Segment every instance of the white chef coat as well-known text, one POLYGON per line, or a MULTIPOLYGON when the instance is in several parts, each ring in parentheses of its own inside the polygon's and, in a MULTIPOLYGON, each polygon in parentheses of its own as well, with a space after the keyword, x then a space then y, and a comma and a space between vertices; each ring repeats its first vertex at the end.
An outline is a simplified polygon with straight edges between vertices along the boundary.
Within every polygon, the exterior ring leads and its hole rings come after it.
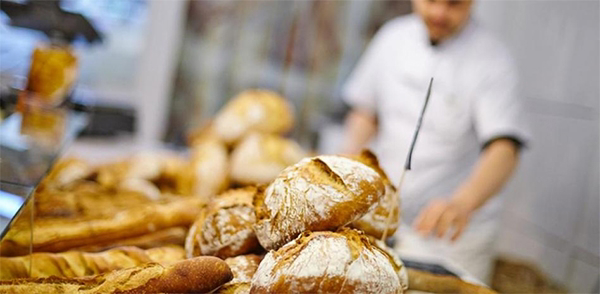
MULTIPOLYGON (((475 20, 471 19, 458 34, 436 46, 431 45, 425 26, 420 17, 412 14, 391 20, 377 33, 345 85, 342 94, 345 101, 351 106, 372 111, 378 118, 378 133, 371 146, 391 180, 398 183, 421 109, 423 105, 430 77, 434 78, 430 100, 412 158, 412 169, 407 172, 401 192, 404 221, 410 224, 425 205, 432 199, 438 197, 449 197, 471 172, 485 143, 500 137, 511 137, 523 142, 527 139, 520 102, 517 93, 517 74, 511 56, 502 44, 487 33, 475 20)), ((494 222, 498 217, 501 197, 494 197, 475 213, 467 230, 476 231, 478 224, 483 229, 485 222, 494 222)), ((467 232, 464 236, 474 234, 467 232)))

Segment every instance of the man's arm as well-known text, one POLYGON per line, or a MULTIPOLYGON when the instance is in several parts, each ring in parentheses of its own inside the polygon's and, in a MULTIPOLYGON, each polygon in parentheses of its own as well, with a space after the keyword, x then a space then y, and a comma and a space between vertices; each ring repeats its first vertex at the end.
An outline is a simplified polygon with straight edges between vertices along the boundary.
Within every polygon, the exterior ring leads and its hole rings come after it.
POLYGON ((471 214, 498 192, 499 192, 510 177, 518 164, 519 146, 513 141, 509 139, 499 139, 494 141, 484 149, 477 163, 468 179, 458 188, 450 200, 437 199, 430 202, 420 213, 413 224, 416 230, 424 236, 434 232, 437 237, 443 237, 451 226, 454 230, 451 240, 455 240, 461 235, 468 223, 471 214))
POLYGON ((345 132, 344 153, 354 154, 360 152, 375 134, 377 130, 377 125, 376 116, 371 112, 364 109, 354 108, 347 115, 345 123, 345 132))

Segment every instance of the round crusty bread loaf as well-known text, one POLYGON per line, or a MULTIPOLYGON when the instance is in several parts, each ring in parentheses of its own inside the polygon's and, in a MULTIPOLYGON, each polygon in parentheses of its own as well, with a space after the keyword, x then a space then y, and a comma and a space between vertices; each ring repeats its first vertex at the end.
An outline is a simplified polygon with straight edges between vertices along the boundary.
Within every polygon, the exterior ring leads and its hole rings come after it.
POLYGON ((231 190, 225 192, 214 199, 208 206, 204 208, 195 222, 190 228, 186 241, 185 247, 187 256, 190 257, 202 255, 211 255, 223 258, 231 257, 250 252, 258 247, 258 242, 252 227, 256 220, 254 209, 252 204, 253 198, 257 191, 256 187, 249 186, 244 188, 231 190))
POLYGON ((224 260, 230 268, 233 274, 233 279, 218 289, 217 293, 222 294, 244 294, 249 293, 251 285, 251 281, 261 261, 264 256, 251 254, 228 258, 224 260))
POLYGON ((244 185, 253 184, 268 184, 285 168, 296 163, 306 156, 304 150, 295 142, 277 135, 256 133, 252 133, 244 138, 234 149, 231 156, 231 177, 233 181, 244 185))
POLYGON ((364 150, 360 155, 351 157, 369 166, 379 173, 385 185, 385 193, 377 205, 370 211, 361 218, 351 223, 350 226, 363 231, 367 234, 381 239, 384 234, 388 237, 394 234, 398 227, 400 219, 400 201, 396 189, 380 166, 375 155, 368 150, 364 150))
POLYGON ((370 242, 367 236, 356 230, 343 228, 336 232, 306 232, 295 240, 288 243, 276 251, 270 251, 262 261, 252 280, 251 293, 402 293, 405 288, 398 275, 398 270, 401 266, 385 252, 370 242))
POLYGON ((225 145, 217 139, 207 139, 191 147, 191 157, 190 170, 188 174, 192 176, 191 190, 194 195, 207 200, 211 197, 225 190, 228 185, 229 175, 229 160, 228 151, 225 145))
POLYGON ((234 143, 250 132, 254 132, 278 134, 282 134, 288 131, 292 128, 294 119, 292 106, 283 97, 272 91, 257 89, 243 91, 226 104, 224 108, 216 115, 214 122, 214 132, 223 140, 227 143, 234 143))
POLYGON ((319 231, 334 230, 351 222, 361 217, 371 209, 373 205, 377 203, 383 195, 385 187, 379 174, 369 167, 355 160, 339 156, 320 156, 312 158, 307 158, 294 165, 287 168, 268 186, 264 193, 258 193, 255 199, 255 204, 257 219, 254 229, 261 245, 266 249, 276 249, 307 230, 319 231))

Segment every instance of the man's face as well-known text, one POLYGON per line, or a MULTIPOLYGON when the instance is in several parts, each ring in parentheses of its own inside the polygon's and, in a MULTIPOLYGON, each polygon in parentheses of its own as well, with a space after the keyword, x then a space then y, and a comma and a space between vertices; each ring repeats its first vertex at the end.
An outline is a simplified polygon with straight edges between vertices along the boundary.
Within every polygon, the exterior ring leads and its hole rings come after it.
POLYGON ((447 38, 458 32, 469 19, 472 4, 473 0, 412 0, 413 4, 413 8, 417 14, 421 16, 425 23, 431 40, 435 42, 442 41, 447 38))

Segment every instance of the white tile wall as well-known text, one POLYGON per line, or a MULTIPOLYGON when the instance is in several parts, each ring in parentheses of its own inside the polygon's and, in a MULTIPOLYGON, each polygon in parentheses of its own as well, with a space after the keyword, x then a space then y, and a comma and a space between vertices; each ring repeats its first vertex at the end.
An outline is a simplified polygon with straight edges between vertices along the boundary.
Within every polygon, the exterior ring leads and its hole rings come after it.
POLYGON ((523 156, 520 168, 506 190, 507 197, 500 240, 498 247, 499 251, 534 262, 551 277, 567 286, 574 292, 590 292, 598 281, 600 253, 599 178, 598 172, 599 158, 599 75, 600 1, 479 1, 476 13, 481 22, 505 41, 513 53, 521 71, 522 93, 527 105, 533 136, 532 148, 523 156))

